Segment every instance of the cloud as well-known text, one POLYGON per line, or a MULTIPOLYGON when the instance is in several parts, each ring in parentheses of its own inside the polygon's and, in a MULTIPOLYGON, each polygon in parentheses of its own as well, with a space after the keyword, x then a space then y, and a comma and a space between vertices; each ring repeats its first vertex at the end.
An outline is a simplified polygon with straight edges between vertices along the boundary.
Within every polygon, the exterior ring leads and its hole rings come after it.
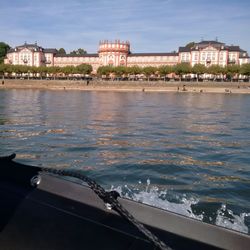
POLYGON ((236 2, 232 0, 208 1, 188 0, 128 0, 124 1, 120 0, 67 0, 63 1, 55 0, 34 1, 20 0, 13 0, 11 7, 8 2, 2 3, 0 11, 1 18, 0 22, 1 40, 11 44, 13 46, 19 45, 25 41, 30 42, 37 41, 42 47, 63 47, 68 51, 81 47, 92 53, 96 53, 99 40, 107 39, 110 40, 118 39, 125 40, 130 40, 133 52, 165 52, 174 50, 190 41, 199 41, 203 36, 203 39, 214 39, 218 37, 220 41, 227 43, 233 43, 239 45, 250 52, 250 47, 249 43, 250 35, 248 31, 250 23, 250 17, 248 13, 250 6, 249 1, 242 0, 236 2))

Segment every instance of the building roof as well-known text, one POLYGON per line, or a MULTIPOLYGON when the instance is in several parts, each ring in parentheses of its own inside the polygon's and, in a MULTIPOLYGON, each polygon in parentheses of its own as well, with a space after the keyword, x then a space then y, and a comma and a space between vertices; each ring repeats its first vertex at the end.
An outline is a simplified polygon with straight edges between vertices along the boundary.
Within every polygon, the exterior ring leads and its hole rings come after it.
POLYGON ((250 58, 247 52, 248 51, 245 51, 241 49, 240 48, 239 58, 243 58, 242 59, 246 58, 250 58))
POLYGON ((16 52, 14 51, 19 51, 26 48, 30 50, 37 51, 44 51, 44 50, 40 45, 39 47, 36 43, 34 44, 29 44, 25 43, 22 45, 14 47, 16 48, 12 48, 7 52, 9 53, 16 52))
POLYGON ((208 41, 202 41, 194 44, 194 46, 190 49, 193 51, 201 49, 206 47, 211 46, 218 49, 224 50, 225 48, 225 44, 220 42, 211 40, 206 40, 208 41))
POLYGON ((240 52, 241 50, 239 46, 228 46, 227 49, 228 47, 228 51, 236 51, 240 52))
POLYGON ((233 45, 229 46, 224 43, 223 43, 216 41, 210 40, 206 40, 208 41, 203 41, 196 43, 193 44, 195 45, 191 48, 187 47, 179 47, 179 52, 186 52, 197 51, 201 49, 203 49, 209 46, 211 46, 219 50, 228 50, 230 52, 239 52, 246 53, 246 51, 242 50, 239 46, 235 46, 233 45))
POLYGON ((26 48, 33 50, 38 50, 36 51, 40 50, 43 50, 43 48, 39 46, 35 43, 36 44, 31 44, 23 43, 25 44, 15 47, 15 49, 20 50, 26 48))
POLYGON ((191 48, 187 47, 179 47, 179 52, 190 52, 191 50, 191 48))
POLYGON ((44 53, 50 53, 57 54, 58 52, 58 50, 54 48, 45 48, 44 51, 44 53))
POLYGON ((215 40, 216 41, 212 40, 206 40, 208 41, 204 40, 198 43, 196 43, 194 44, 201 45, 206 45, 210 44, 219 45, 224 45, 224 43, 219 42, 215 40))

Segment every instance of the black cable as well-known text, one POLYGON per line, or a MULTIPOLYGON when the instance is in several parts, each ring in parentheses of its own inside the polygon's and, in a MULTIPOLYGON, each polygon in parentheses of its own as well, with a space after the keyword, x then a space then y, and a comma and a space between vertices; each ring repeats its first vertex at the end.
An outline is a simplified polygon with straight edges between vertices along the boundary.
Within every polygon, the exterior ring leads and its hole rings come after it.
POLYGON ((62 176, 67 176, 76 178, 81 180, 87 183, 92 190, 106 203, 110 204, 111 208, 124 218, 131 223, 142 233, 158 248, 162 250, 171 250, 173 249, 168 246, 156 236, 141 223, 137 220, 121 205, 117 199, 119 195, 119 193, 115 191, 107 192, 98 184, 95 181, 88 177, 84 175, 79 171, 73 170, 54 169, 48 168, 43 168, 42 170, 46 172, 62 176))

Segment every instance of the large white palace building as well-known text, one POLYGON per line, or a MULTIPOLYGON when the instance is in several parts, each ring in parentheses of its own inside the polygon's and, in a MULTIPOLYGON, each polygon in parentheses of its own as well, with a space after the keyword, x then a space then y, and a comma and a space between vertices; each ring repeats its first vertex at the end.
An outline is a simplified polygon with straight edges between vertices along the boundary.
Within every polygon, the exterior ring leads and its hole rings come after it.
POLYGON ((223 66, 230 64, 236 64, 240 65, 245 63, 249 63, 250 59, 247 52, 238 46, 229 45, 216 41, 203 41, 196 43, 194 43, 192 47, 179 47, 178 52, 164 53, 131 53, 130 48, 130 44, 128 41, 124 42, 119 40, 112 42, 106 40, 100 42, 98 53, 94 54, 75 55, 67 54, 59 54, 57 50, 55 49, 42 48, 36 44, 26 44, 9 49, 4 62, 6 64, 36 66, 63 66, 72 65, 76 66, 82 64, 88 64, 92 65, 94 73, 100 66, 110 65, 117 66, 121 65, 126 66, 134 66, 136 65, 141 67, 150 66, 173 65, 183 62, 190 63, 192 66, 196 64, 203 64, 207 66, 213 65, 215 64, 223 66))

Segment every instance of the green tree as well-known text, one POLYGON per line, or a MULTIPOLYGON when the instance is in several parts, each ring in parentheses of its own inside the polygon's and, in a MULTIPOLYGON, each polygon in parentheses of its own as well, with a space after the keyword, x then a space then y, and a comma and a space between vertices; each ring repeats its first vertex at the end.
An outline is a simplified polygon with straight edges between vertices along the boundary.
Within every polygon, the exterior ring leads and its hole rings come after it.
POLYGON ((48 67, 48 72, 54 79, 55 80, 57 75, 63 74, 63 67, 55 66, 51 66, 53 67, 48 67))
POLYGON ((114 73, 114 71, 115 71, 113 66, 109 66, 109 65, 107 66, 100 66, 97 70, 97 74, 100 76, 104 76, 104 74, 106 78, 107 77, 112 73, 114 73))
POLYGON ((206 65, 200 64, 196 64, 192 67, 191 71, 192 73, 197 75, 197 81, 199 81, 200 74, 201 75, 203 74, 206 73, 206 69, 207 70, 205 66, 206 65))
POLYGON ((76 49, 78 50, 74 50, 70 52, 70 55, 82 55, 87 54, 87 51, 81 48, 76 49))
POLYGON ((127 67, 127 74, 128 74, 130 79, 132 80, 136 79, 136 76, 140 74, 142 74, 142 68, 136 65, 134 66, 127 67))
POLYGON ((41 66, 37 68, 38 70, 38 72, 41 78, 46 76, 48 72, 48 67, 44 66, 41 66))
POLYGON ((30 72, 33 76, 34 77, 35 76, 36 78, 38 71, 38 67, 36 66, 31 66, 29 70, 30 70, 30 72))
POLYGON ((77 73, 80 74, 87 75, 85 74, 90 74, 93 70, 92 66, 88 64, 81 64, 77 66, 76 67, 77 73))
POLYGON ((0 77, 1 75, 4 80, 5 66, 3 63, 0 63, 0 77))
POLYGON ((3 42, 0 42, 0 63, 4 63, 3 62, 8 50, 10 49, 10 46, 7 44, 3 42))
POLYGON ((164 77, 164 81, 165 80, 167 75, 173 72, 173 68, 171 66, 167 65, 162 65, 164 66, 160 66, 158 69, 158 73, 159 71, 160 76, 164 77))
POLYGON ((25 66, 23 65, 13 65, 12 68, 12 73, 15 73, 15 77, 18 76, 22 76, 23 72, 24 74, 26 70, 25 71, 25 66))
POLYGON ((246 63, 248 64, 242 64, 240 68, 240 74, 241 74, 248 77, 248 82, 250 79, 250 63, 246 63))
POLYGON ((185 47, 190 48, 194 47, 195 43, 194 41, 190 42, 189 43, 185 45, 185 47))
POLYGON ((207 68, 207 72, 208 74, 212 74, 213 76, 217 78, 218 75, 222 76, 223 75, 226 73, 226 68, 223 67, 218 65, 211 65, 211 66, 207 68))
POLYGON ((74 74, 76 71, 74 66, 66 66, 62 68, 62 72, 67 76, 67 79, 69 79, 69 75, 72 74, 74 74))
POLYGON ((232 82, 233 78, 237 77, 240 71, 240 66, 235 64, 233 65, 227 65, 226 70, 227 78, 231 79, 232 82))
POLYGON ((118 66, 114 68, 114 72, 116 76, 120 77, 124 75, 128 72, 126 67, 124 66, 118 66))
POLYGON ((55 76, 57 72, 57 67, 53 66, 51 66, 47 68, 47 73, 55 79, 55 76))
POLYGON ((156 67, 148 66, 142 68, 142 72, 147 78, 149 82, 149 80, 150 76, 156 73, 157 69, 156 67))
POLYGON ((9 75, 13 72, 13 65, 7 64, 5 64, 4 67, 4 72, 9 75))
POLYGON ((183 75, 185 75, 189 73, 191 73, 192 70, 190 64, 188 63, 178 63, 180 64, 176 64, 174 67, 174 73, 179 76, 180 76, 181 80, 183 77, 183 75))
POLYGON ((127 68, 127 72, 130 74, 137 75, 142 73, 142 68, 138 66, 132 66, 127 68))
POLYGON ((61 48, 58 50, 58 54, 63 55, 67 54, 66 53, 65 49, 63 48, 61 48))

